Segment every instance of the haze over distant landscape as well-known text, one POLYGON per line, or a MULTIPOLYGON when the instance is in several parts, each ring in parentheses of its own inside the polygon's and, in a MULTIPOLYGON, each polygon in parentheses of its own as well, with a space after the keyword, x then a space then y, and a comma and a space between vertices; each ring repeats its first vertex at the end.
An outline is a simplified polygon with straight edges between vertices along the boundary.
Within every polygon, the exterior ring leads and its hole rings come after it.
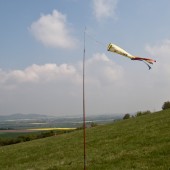
POLYGON ((17 113, 21 113, 28 114, 32 113, 50 115, 82 115, 82 77, 83 37, 85 25, 87 30, 86 45, 86 87, 85 91, 86 95, 86 109, 87 115, 96 115, 116 113, 133 113, 137 111, 151 110, 152 111, 160 110, 163 103, 170 100, 170 95, 169 91, 170 83, 170 26, 169 22, 170 14, 170 0, 159 1, 151 0, 137 1, 133 0, 129 1, 117 0, 88 0, 84 1, 70 0, 55 1, 53 0, 44 1, 40 0, 32 1, 15 0, 15 1, 6 0, 0 2, 0 84, 0 115, 5 115, 17 113), (107 45, 111 42, 121 46, 130 53, 136 56, 152 58, 157 60, 150 71, 142 62, 129 60, 116 54, 107 52, 107 45))

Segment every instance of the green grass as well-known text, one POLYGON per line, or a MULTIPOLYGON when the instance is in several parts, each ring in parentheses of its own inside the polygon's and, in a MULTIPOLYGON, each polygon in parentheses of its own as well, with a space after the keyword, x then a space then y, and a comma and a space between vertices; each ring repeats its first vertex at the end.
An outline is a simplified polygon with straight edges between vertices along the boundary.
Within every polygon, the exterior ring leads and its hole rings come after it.
MULTIPOLYGON (((170 110, 166 110, 160 112, 116 122, 116 123, 105 125, 87 129, 87 169, 90 170, 170 170, 170 110)), ((81 130, 66 134, 32 141, 8 146, 0 147, 0 169, 7 170, 79 170, 83 170, 83 134, 81 130)))

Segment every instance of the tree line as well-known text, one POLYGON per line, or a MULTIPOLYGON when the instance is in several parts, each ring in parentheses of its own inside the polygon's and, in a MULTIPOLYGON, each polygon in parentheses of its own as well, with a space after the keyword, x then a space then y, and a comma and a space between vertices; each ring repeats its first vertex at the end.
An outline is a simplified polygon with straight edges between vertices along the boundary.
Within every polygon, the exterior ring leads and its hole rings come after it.
POLYGON ((64 130, 60 131, 50 131, 38 133, 31 133, 26 135, 26 134, 18 136, 19 137, 11 138, 0 138, 0 146, 11 145, 11 144, 15 144, 23 142, 31 141, 32 140, 44 138, 53 136, 65 133, 72 132, 69 130, 70 131, 64 130))
MULTIPOLYGON (((124 115, 123 119, 128 119, 132 117, 136 117, 144 115, 151 114, 151 111, 147 110, 148 111, 139 111, 134 115, 132 116, 128 113, 124 115)), ((167 102, 164 102, 162 106, 162 110, 170 109, 170 101, 165 101, 167 102)))

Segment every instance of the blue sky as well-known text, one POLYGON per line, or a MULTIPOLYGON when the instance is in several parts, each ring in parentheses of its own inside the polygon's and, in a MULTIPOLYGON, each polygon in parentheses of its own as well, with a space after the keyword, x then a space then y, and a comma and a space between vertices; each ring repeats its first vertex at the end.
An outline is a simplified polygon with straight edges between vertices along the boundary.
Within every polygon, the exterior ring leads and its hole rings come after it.
POLYGON ((88 0, 84 1, 76 0, 64 0, 60 1, 54 0, 38 0, 34 1, 18 0, 13 1, 7 0, 0 0, 0 42, 1 46, 0 51, 0 114, 27 113, 35 113, 59 115, 81 115, 82 111, 82 70, 83 40, 84 28, 86 27, 86 100, 87 114, 131 113, 146 110, 160 110, 163 102, 170 100, 170 94, 168 94, 170 81, 170 19, 170 0, 159 1, 151 0, 130 1, 116 0, 88 0), (107 52, 107 45, 111 42, 117 44, 132 54, 143 57, 148 57, 157 60, 149 72, 147 68, 142 62, 134 62, 118 55, 107 52))

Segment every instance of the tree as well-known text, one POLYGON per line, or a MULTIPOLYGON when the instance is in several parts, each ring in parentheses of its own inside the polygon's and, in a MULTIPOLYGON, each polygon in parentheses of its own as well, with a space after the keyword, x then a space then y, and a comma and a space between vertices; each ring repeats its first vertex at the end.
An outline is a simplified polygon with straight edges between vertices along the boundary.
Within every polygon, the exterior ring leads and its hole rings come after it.
POLYGON ((97 125, 97 123, 92 122, 90 126, 92 127, 96 127, 97 125))
POLYGON ((124 115, 123 119, 129 119, 130 117, 130 113, 129 115, 128 113, 124 115))
POLYGON ((137 118, 139 116, 142 116, 142 112, 140 111, 139 110, 136 114, 137 118))
POLYGON ((170 101, 166 101, 166 103, 165 101, 162 107, 162 110, 169 109, 170 107, 170 101))
POLYGON ((139 111, 136 113, 136 117, 145 115, 150 114, 152 113, 148 110, 146 111, 139 111))

